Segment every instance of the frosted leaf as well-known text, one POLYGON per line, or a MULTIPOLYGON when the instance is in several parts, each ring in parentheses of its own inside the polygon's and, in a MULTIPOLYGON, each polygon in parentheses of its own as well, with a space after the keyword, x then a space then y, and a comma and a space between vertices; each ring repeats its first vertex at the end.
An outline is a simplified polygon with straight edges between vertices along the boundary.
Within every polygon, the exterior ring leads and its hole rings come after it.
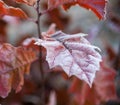
POLYGON ((66 34, 60 31, 57 32, 53 34, 49 35, 48 35, 44 33, 44 38, 43 40, 39 39, 36 42, 37 45, 40 45, 46 48, 47 54, 46 59, 48 62, 50 68, 53 68, 57 66, 61 66, 64 71, 70 76, 74 75, 78 77, 80 79, 85 81, 91 86, 95 76, 96 71, 98 71, 100 66, 99 65, 100 61, 101 63, 101 56, 96 50, 96 49, 99 50, 99 48, 95 46, 92 46, 87 39, 84 38, 85 34, 82 33, 73 35, 66 34))

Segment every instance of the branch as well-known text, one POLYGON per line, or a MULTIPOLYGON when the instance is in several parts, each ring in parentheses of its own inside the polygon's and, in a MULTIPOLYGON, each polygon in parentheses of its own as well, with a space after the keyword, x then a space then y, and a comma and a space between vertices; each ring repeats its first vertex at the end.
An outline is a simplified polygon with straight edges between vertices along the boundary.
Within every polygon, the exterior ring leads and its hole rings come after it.
MULTIPOLYGON (((40 20, 41 16, 40 9, 40 0, 37 0, 36 10, 37 12, 37 21, 36 22, 38 30, 38 35, 41 40, 42 38, 40 27, 40 20)), ((39 59, 40 63, 40 70, 42 79, 44 80, 44 74, 42 62, 42 47, 40 47, 39 59)))
MULTIPOLYGON (((41 93, 41 98, 40 103, 41 105, 45 105, 45 93, 44 80, 44 72, 42 62, 43 64, 42 53, 42 47, 40 46, 39 60, 40 64, 40 70, 42 82, 41 93)), ((36 25, 37 23, 38 33, 39 39, 43 39, 42 38, 40 27, 40 20, 42 13, 41 15, 40 8, 40 1, 42 0, 37 0, 36 8, 37 14, 37 18, 36 25)))
POLYGON ((40 9, 40 0, 37 0, 37 5, 36 9, 37 13, 37 19, 36 23, 38 28, 38 33, 40 40, 42 37, 40 27, 40 19, 41 15, 40 11, 39 7, 40 9))

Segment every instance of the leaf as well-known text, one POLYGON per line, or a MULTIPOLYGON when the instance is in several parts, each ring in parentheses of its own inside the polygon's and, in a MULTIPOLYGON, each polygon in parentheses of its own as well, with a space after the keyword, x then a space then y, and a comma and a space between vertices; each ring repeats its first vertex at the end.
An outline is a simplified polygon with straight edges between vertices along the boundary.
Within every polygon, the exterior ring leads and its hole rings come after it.
POLYGON ((28 51, 26 50, 22 47, 17 47, 17 48, 5 43, 6 44, 0 45, 0 96, 4 98, 7 96, 8 96, 8 94, 11 90, 12 88, 16 90, 16 92, 19 92, 21 89, 24 83, 24 74, 28 74, 30 69, 30 65, 36 58, 35 54, 31 51, 28 51))
POLYGON ((97 72, 95 80, 93 83, 93 84, 92 88, 90 88, 85 84, 87 83, 84 83, 75 78, 72 82, 72 84, 69 90, 69 93, 71 93, 75 96, 71 98, 75 100, 74 101, 78 103, 78 105, 100 105, 100 103, 109 101, 110 100, 115 100, 117 99, 115 87, 115 78, 116 74, 115 70, 114 70, 110 67, 107 66, 105 61, 104 61, 102 62, 101 63, 101 67, 100 71, 97 72))
POLYGON ((105 12, 105 8, 106 0, 48 0, 48 5, 49 9, 59 7, 57 6, 64 5, 62 6, 66 9, 65 10, 74 5, 78 4, 83 7, 87 9, 89 9, 93 11, 98 17, 100 19, 104 18, 105 12))
POLYGON ((116 73, 115 70, 110 67, 106 65, 106 62, 102 62, 101 65, 101 69, 99 72, 98 71, 96 75, 97 75, 95 79, 95 82, 94 82, 96 90, 99 95, 101 100, 104 101, 112 100, 116 99, 117 95, 116 97, 115 83, 114 85, 116 73))
POLYGON ((43 40, 39 39, 36 42, 37 45, 40 45, 46 48, 47 52, 46 61, 47 59, 50 68, 53 68, 57 66, 63 67, 61 68, 70 76, 74 75, 81 79, 85 81, 91 86, 94 78, 95 76, 96 71, 99 70, 99 62, 101 61, 101 57, 100 54, 94 49, 99 49, 96 47, 91 45, 83 36, 85 36, 85 34, 81 34, 83 33, 73 35, 65 34, 60 31, 59 31, 55 33, 51 35, 52 34, 42 33, 42 34, 44 38, 43 40))
POLYGON ((92 88, 88 87, 88 85, 87 84, 82 82, 81 84, 81 81, 78 81, 77 78, 74 82, 73 80, 72 87, 71 89, 70 87, 70 93, 74 94, 73 100, 79 105, 99 105, 100 103, 99 97, 95 89, 95 87, 93 84, 92 88))
POLYGON ((0 74, 0 96, 3 98, 5 98, 11 90, 11 79, 9 74, 4 75, 3 73, 1 76, 0 74))
POLYGON ((1 9, 0 13, 0 17, 5 16, 3 15, 8 15, 18 17, 22 19, 26 19, 27 17, 27 16, 20 8, 16 8, 9 6, 7 6, 4 2, 0 0, 0 11, 1 9))
POLYGON ((5 5, 3 1, 0 0, 0 17, 4 15, 5 14, 7 14, 7 11, 4 6, 5 5))
POLYGON ((68 15, 63 14, 63 12, 61 12, 61 10, 57 8, 54 9, 49 11, 48 14, 48 18, 46 22, 44 23, 49 26, 50 24, 55 23, 57 27, 61 30, 64 30, 70 21, 69 17, 70 18, 68 15), (64 15, 64 16, 63 17, 63 15, 64 15))
POLYGON ((37 0, 14 0, 18 3, 23 3, 28 5, 33 6, 37 0))
POLYGON ((24 19, 28 18, 27 17, 27 16, 21 9, 12 7, 9 7, 8 11, 8 15, 18 17, 24 19))

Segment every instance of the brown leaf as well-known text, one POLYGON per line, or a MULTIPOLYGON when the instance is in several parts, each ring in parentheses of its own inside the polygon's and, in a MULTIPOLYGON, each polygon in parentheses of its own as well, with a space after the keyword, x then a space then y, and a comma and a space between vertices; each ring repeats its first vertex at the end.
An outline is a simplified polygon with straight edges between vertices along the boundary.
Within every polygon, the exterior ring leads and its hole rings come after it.
POLYGON ((96 92, 94 85, 93 85, 91 89, 86 83, 85 83, 75 78, 72 82, 72 84, 69 90, 69 92, 73 94, 74 97, 72 97, 73 101, 74 101, 78 104, 76 105, 98 105, 100 101, 97 93, 96 92))
POLYGON ((2 1, 0 0, 0 11, 1 9, 0 13, 0 17, 5 16, 3 15, 8 15, 18 17, 22 19, 26 19, 27 17, 27 15, 23 12, 25 11, 23 11, 19 8, 15 8, 7 5, 2 1))
POLYGON ((98 73, 97 71, 97 75, 94 83, 95 85, 96 90, 99 95, 101 100, 103 101, 107 101, 111 99, 116 99, 116 93, 114 81, 116 74, 115 70, 105 64, 105 62, 102 62, 101 65, 101 69, 98 73))
POLYGON ((33 6, 37 0, 14 0, 19 3, 23 3, 28 5, 33 6))
POLYGON ((89 88, 87 84, 82 82, 77 79, 74 79, 74 81, 72 81, 72 84, 69 90, 69 92, 73 94, 74 95, 73 100, 79 104, 77 105, 98 105, 103 102, 110 101, 108 100, 113 100, 117 99, 115 88, 114 80, 116 75, 116 71, 111 68, 105 65, 105 62, 102 62, 101 65, 101 70, 97 72, 97 74, 94 82, 92 88, 89 88))
POLYGON ((8 73, 4 74, 1 74, 0 77, 0 95, 2 98, 6 98, 4 97, 8 96, 8 94, 11 90, 12 81, 11 80, 13 79, 10 78, 10 74, 8 73))
POLYGON ((89 9, 93 11, 98 17, 100 19, 104 18, 105 12, 105 8, 106 0, 48 0, 48 7, 51 8, 55 8, 61 5, 63 5, 64 8, 67 9, 72 6, 77 4, 87 9, 89 9))
POLYGON ((4 15, 5 14, 7 14, 7 10, 6 10, 4 5, 6 4, 4 2, 0 0, 0 17, 4 15))
POLYGON ((8 15, 18 17, 23 19, 27 18, 27 15, 19 8, 9 7, 8 11, 8 15))
POLYGON ((61 30, 64 30, 68 24, 70 20, 70 18, 66 15, 62 13, 60 9, 56 8, 48 12, 48 18, 45 24, 50 25, 51 23, 55 23, 57 27, 61 30))
POLYGON ((0 45, 0 92, 1 90, 0 96, 4 98, 6 97, 11 90, 11 88, 15 89, 18 93, 21 89, 24 83, 24 74, 28 74, 30 69, 30 65, 36 58, 35 53, 31 51, 28 51, 22 47, 16 47, 18 48, 11 46, 13 45, 7 44, 2 44, 4 45, 0 45))

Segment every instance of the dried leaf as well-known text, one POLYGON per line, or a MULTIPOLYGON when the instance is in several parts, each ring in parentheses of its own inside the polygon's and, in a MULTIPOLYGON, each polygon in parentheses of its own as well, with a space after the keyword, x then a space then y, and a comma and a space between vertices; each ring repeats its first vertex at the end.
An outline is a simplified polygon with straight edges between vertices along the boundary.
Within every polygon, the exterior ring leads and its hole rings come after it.
POLYGON ((97 72, 95 80, 93 84, 93 86, 94 87, 90 88, 85 84, 87 83, 84 83, 75 78, 73 82, 72 80, 72 84, 69 90, 70 93, 74 94, 73 100, 79 104, 77 105, 98 105, 103 102, 106 102, 110 100, 115 100, 117 99, 115 87, 115 82, 114 84, 116 74, 115 70, 114 70, 111 68, 105 65, 106 63, 107 62, 103 62, 101 63, 101 67, 100 71, 97 72))
POLYGON ((0 17, 4 15, 5 14, 7 14, 7 10, 6 10, 4 5, 5 5, 3 1, 0 0, 0 17))
POLYGON ((1 9, 0 13, 0 17, 5 16, 3 15, 8 15, 18 17, 24 19, 28 18, 27 17, 27 16, 20 8, 16 8, 9 6, 7 6, 4 2, 0 0, 0 11, 1 9))
POLYGON ((23 3, 28 5, 33 6, 37 0, 14 0, 18 3, 23 3))
POLYGON ((55 8, 61 5, 63 5, 64 8, 67 9, 72 6, 78 4, 83 7, 87 9, 89 9, 93 11, 98 17, 100 19, 104 18, 105 12, 105 8, 106 0, 48 0, 48 6, 51 10, 51 8, 55 8))
POLYGON ((3 99, 4 98, 7 96, 8 96, 8 94, 11 90, 11 83, 12 85, 11 79, 9 74, 7 73, 6 75, 2 74, 1 76, 0 74, 0 95, 3 99))
POLYGON ((13 88, 18 92, 20 91, 24 83, 24 74, 28 74, 30 69, 30 65, 32 61, 33 62, 36 58, 35 53, 31 52, 33 51, 28 51, 21 47, 16 48, 12 46, 9 44, 2 44, 4 45, 0 45, 0 96, 4 98, 5 98, 11 90, 11 88, 13 88))
POLYGON ((91 45, 83 36, 85 36, 85 34, 81 34, 83 33, 73 35, 65 34, 60 31, 59 31, 55 33, 51 35, 52 34, 43 33, 44 40, 38 39, 39 40, 35 43, 42 46, 46 48, 47 52, 46 61, 47 59, 50 68, 53 68, 57 66, 61 66, 66 73, 70 76, 74 75, 81 79, 85 81, 91 86, 94 78, 95 76, 96 71, 99 70, 99 62, 101 61, 101 57, 100 54, 94 49, 99 49, 96 47, 91 45))
POLYGON ((106 62, 102 62, 101 65, 101 69, 98 73, 97 71, 97 75, 95 79, 95 82, 94 82, 96 90, 99 95, 101 100, 104 101, 112 100, 116 99, 116 93, 114 81, 116 74, 115 70, 110 67, 109 67, 104 63, 106 62))

